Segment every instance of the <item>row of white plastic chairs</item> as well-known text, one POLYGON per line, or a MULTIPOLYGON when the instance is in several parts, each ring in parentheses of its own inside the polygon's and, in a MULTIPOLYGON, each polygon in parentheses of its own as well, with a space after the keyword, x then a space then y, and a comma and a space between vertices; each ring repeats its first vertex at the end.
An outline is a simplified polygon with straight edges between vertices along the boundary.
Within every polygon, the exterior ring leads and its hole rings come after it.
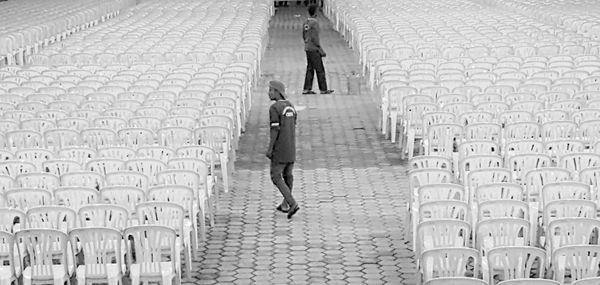
MULTIPOLYGON (((361 60, 365 67, 369 67, 371 61, 394 54, 401 59, 411 57, 437 58, 442 56, 437 46, 445 45, 450 47, 444 48, 448 58, 464 56, 465 50, 459 48, 453 49, 452 45, 464 46, 464 42, 459 40, 455 42, 447 41, 441 44, 435 38, 418 40, 406 36, 406 30, 390 29, 389 21, 380 19, 380 16, 368 19, 370 13, 364 13, 365 9, 356 8, 344 3, 333 9, 344 9, 353 10, 353 18, 348 28, 351 32, 349 40, 352 46, 358 49, 361 56, 361 60), (416 45, 427 45, 431 45, 420 47, 418 52, 413 51, 416 45), (378 24, 383 28, 374 31, 373 26, 378 24), (389 44, 390 41, 394 43, 386 46, 383 42, 384 37, 389 44), (398 37, 396 41, 388 40, 392 36, 398 37), (356 19, 365 19, 365 23, 356 19), (397 36, 402 34, 402 38, 397 36)), ((563 36, 557 38, 555 32, 545 32, 544 38, 540 39, 530 34, 507 40, 494 54, 499 56, 514 55, 523 57, 536 54, 537 47, 531 42, 541 42, 546 45, 558 45, 559 49, 563 49, 567 46, 579 47, 575 49, 570 48, 557 52, 555 47, 548 49, 548 54, 544 48, 539 55, 553 55, 562 52, 574 55, 580 55, 589 51, 589 46, 581 45, 590 43, 584 38, 576 40, 563 36), (516 48, 524 50, 516 52, 516 48), (526 38, 524 42, 519 39, 526 38)), ((481 36, 474 33, 473 37, 479 45, 472 47, 473 53, 466 53, 473 57, 488 56, 487 45, 497 41, 502 34, 495 29, 507 21, 503 17, 511 18, 514 14, 499 12, 493 9, 480 8, 465 13, 452 11, 449 13, 444 10, 444 14, 457 22, 456 26, 452 26, 447 22, 443 22, 438 26, 450 37, 455 28, 469 27, 466 22, 474 19, 483 18, 488 19, 495 14, 500 13, 499 19, 488 23, 481 19, 483 27, 478 27, 481 31, 487 25, 492 32, 489 37, 494 39, 485 42, 481 36)), ((380 14, 393 14, 398 11, 404 11, 403 7, 385 7, 391 5, 402 5, 406 3, 378 3, 384 6, 375 10, 380 14)), ((526 17, 514 16, 522 19, 522 23, 532 23, 532 29, 540 29, 535 26, 542 26, 544 30, 552 30, 552 27, 541 25, 526 17)), ((435 33, 435 28, 431 28, 432 24, 423 19, 419 19, 427 29, 435 33)), ((425 17, 430 19, 444 17, 444 15, 432 15, 429 10, 425 17)), ((411 25, 404 20, 412 15, 403 15, 398 18, 397 14, 394 19, 403 19, 404 25, 411 25)), ((358 4, 352 3, 358 5, 365 5, 364 3, 358 4)))
MULTIPOLYGON (((107 283, 112 285, 121 284, 125 275, 133 282, 158 282, 162 284, 181 283, 182 266, 181 251, 185 256, 187 278, 191 278, 193 233, 188 224, 183 207, 173 202, 146 202, 138 205, 141 214, 137 225, 125 227, 121 230, 110 227, 95 226, 72 227, 68 230, 56 229, 61 223, 44 221, 43 216, 50 216, 61 220, 65 224, 74 224, 76 214, 68 208, 56 207, 39 207, 32 209, 23 216, 16 214, 11 216, 21 219, 23 228, 14 232, 0 231, 0 241, 2 245, 3 275, 0 281, 4 284, 10 284, 22 278, 24 284, 35 282, 47 282, 57 284, 70 283, 70 278, 75 277, 80 284, 91 282, 107 283)), ((82 222, 89 224, 101 224, 102 222, 89 222, 90 216, 98 214, 107 217, 114 214, 108 219, 119 220, 123 209, 109 205, 95 205, 106 209, 98 210, 91 207, 80 212, 82 222)))
MULTIPOLYGON (((544 265, 543 257, 554 258, 553 266, 564 266, 565 262, 556 262, 557 249, 563 246, 578 244, 587 245, 589 240, 594 240, 594 230, 600 227, 596 218, 597 208, 595 203, 588 200, 591 196, 589 186, 554 178, 541 172, 537 174, 551 179, 539 181, 546 184, 543 189, 543 203, 530 202, 531 208, 523 201, 526 195, 519 185, 506 182, 506 176, 495 177, 494 173, 502 173, 502 169, 484 168, 478 173, 479 178, 486 177, 481 175, 484 171, 489 172, 487 178, 491 184, 477 180, 481 184, 473 189, 475 193, 469 194, 462 185, 437 183, 451 182, 452 176, 446 169, 446 177, 432 174, 442 171, 438 168, 425 168, 411 172, 411 197, 421 202, 412 204, 412 208, 413 239, 416 247, 421 269, 425 271, 426 280, 435 270, 442 274, 456 274, 463 277, 465 263, 456 268, 453 262, 450 270, 443 260, 457 262, 457 256, 438 254, 456 251, 448 248, 438 249, 428 253, 422 251, 442 247, 468 247, 472 243, 478 250, 471 250, 470 256, 476 258, 481 254, 491 254, 496 246, 524 246, 540 242, 547 250, 547 254, 539 249, 534 249, 541 258, 540 268, 550 268, 549 262, 544 265), (440 257, 433 269, 426 262, 440 257), (417 194, 412 195, 414 183, 417 182, 417 194), (545 229, 545 234, 536 232, 538 227, 545 229), (472 230, 473 240, 469 239, 472 230), (463 272, 452 272, 457 269, 463 272), (546 237, 540 239, 540 234, 546 237)), ((531 277, 517 270, 529 270, 531 266, 525 266, 516 260, 529 260, 518 255, 524 248, 511 252, 508 263, 498 264, 499 259, 483 266, 485 280, 489 279, 493 285, 492 265, 505 269, 517 267, 515 275, 505 273, 504 278, 531 277)), ((597 275, 593 265, 589 265, 590 271, 582 275, 571 275, 575 279, 597 275)), ((554 278, 564 281, 564 270, 554 268, 555 272, 554 278)), ((567 262, 572 269, 588 266, 585 262, 567 262)), ((478 269, 477 262, 474 266, 476 273, 478 269)), ((537 277, 544 277, 543 273, 537 277)))
MULTIPOLYGON (((521 243, 518 238, 512 241, 500 240, 507 237, 500 234, 494 235, 498 230, 490 227, 498 226, 512 233, 514 237, 521 233, 527 234, 527 224, 525 220, 509 218, 501 219, 490 219, 481 230, 480 234, 493 234, 489 239, 497 238, 496 246, 490 247, 484 256, 479 250, 470 247, 469 233, 471 229, 469 225, 459 220, 448 220, 444 219, 427 221, 420 224, 422 233, 419 237, 426 239, 431 238, 431 242, 437 243, 435 247, 424 251, 419 259, 419 265, 425 284, 499 284, 505 285, 512 284, 597 284, 599 277, 597 271, 599 265, 600 245, 594 244, 579 244, 560 246, 548 255, 540 248, 529 246, 527 242, 521 243), (474 276, 479 279, 479 270, 482 269, 483 279, 490 282, 468 283, 426 283, 438 277, 457 277, 474 276), (546 269, 551 270, 555 282, 537 281, 545 276, 545 263, 552 261, 552 266, 546 269), (514 282, 504 281, 496 283, 496 279, 509 280, 513 278, 528 278, 514 282), (588 278, 594 278, 585 282, 576 283, 575 281, 588 278)), ((586 221, 594 222, 593 218, 586 221)))
MULTIPOLYGON (((212 147, 193 145, 191 146, 181 146, 175 149, 161 146, 146 146, 135 149, 126 147, 107 147, 96 150, 84 147, 71 147, 53 151, 46 149, 22 149, 15 152, 2 151, 2 169, 1 174, 6 176, 2 178, 1 189, 7 189, 16 184, 13 180, 19 175, 29 173, 38 173, 47 172, 52 175, 59 176, 73 172, 79 172, 88 169, 97 172, 93 179, 83 179, 93 184, 79 185, 94 187, 98 185, 103 185, 101 175, 111 172, 126 170, 131 167, 147 176, 152 174, 153 170, 167 169, 170 162, 175 166, 180 166, 179 164, 195 169, 198 174, 206 174, 212 177, 209 181, 217 182, 217 173, 222 180, 225 192, 228 192, 229 172, 233 170, 228 165, 227 157, 216 152, 212 147), (216 172, 216 166, 220 166, 220 171, 216 172)), ((145 188, 146 183, 138 182, 134 186, 145 188)), ((155 181, 157 177, 149 177, 141 180, 148 181, 155 181)), ((34 187, 51 187, 51 185, 38 184, 34 187)))
MULTIPOLYGON (((241 1, 235 2, 242 5, 223 5, 216 2, 207 3, 218 7, 201 13, 190 13, 183 10, 166 10, 134 9, 126 17, 122 17, 81 34, 72 40, 65 42, 62 49, 51 48, 43 52, 48 55, 62 55, 62 57, 53 56, 52 62, 68 62, 70 54, 78 53, 77 62, 82 63, 91 63, 97 61, 103 64, 115 62, 118 54, 128 54, 128 60, 133 61, 137 55, 146 54, 152 63, 166 60, 162 54, 169 53, 168 59, 177 62, 191 60, 203 62, 212 57, 225 62, 242 58, 247 61, 251 61, 255 66, 259 62, 266 42, 266 30, 270 13, 270 9, 266 1, 257 0, 253 2, 241 1), (198 51, 190 58, 186 58, 186 54, 194 50, 198 51), (212 36, 204 37, 205 28, 210 30, 213 24, 212 30, 205 33, 212 36), (145 34, 155 37, 148 39, 145 34), (175 42, 182 42, 177 47, 175 42), (193 27, 202 27, 197 30, 193 27)), ((35 63, 38 59, 45 61, 44 56, 40 57, 33 56, 35 63)))
POLYGON ((599 113, 598 101, 592 101, 585 105, 579 100, 563 100, 547 103, 540 100, 528 100, 511 104, 501 101, 461 102, 435 103, 430 100, 421 100, 429 96, 407 96, 401 103, 392 99, 382 114, 382 133, 390 136, 395 143, 398 120, 400 124, 400 134, 424 137, 429 135, 429 129, 436 124, 446 124, 446 128, 456 134, 456 138, 477 139, 491 139, 496 138, 499 144, 501 138, 506 140, 525 139, 538 139, 579 138, 585 140, 596 137, 597 122, 599 113), (492 129, 480 129, 485 124, 492 129), (551 130, 554 126, 560 129, 551 130), (478 130, 482 133, 472 133, 478 130))
POLYGON ((600 18, 596 14, 598 10, 595 1, 571 1, 567 3, 560 1, 507 1, 485 0, 490 3, 517 13, 528 14, 549 24, 553 24, 570 31, 574 31, 578 33, 591 38, 595 40, 599 39, 600 18))
POLYGON ((2 2, 1 6, 3 23, 0 32, 0 57, 2 65, 9 65, 17 63, 24 64, 23 55, 35 52, 48 45, 65 39, 74 33, 94 26, 118 15, 122 10, 135 4, 131 1, 107 1, 100 3, 90 1, 78 2, 59 0, 53 1, 2 2))

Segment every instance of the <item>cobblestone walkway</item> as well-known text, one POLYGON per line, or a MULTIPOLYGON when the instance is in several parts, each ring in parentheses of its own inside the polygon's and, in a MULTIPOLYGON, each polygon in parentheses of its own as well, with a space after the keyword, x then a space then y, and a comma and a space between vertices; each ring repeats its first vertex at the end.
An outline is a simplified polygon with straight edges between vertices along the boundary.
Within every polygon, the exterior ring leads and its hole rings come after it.
POLYGON ((306 8, 293 6, 279 9, 271 22, 269 47, 263 62, 263 75, 254 95, 253 106, 237 157, 233 186, 230 192, 222 194, 215 226, 209 231, 207 240, 200 250, 194 268, 193 280, 183 280, 190 284, 415 284, 415 267, 410 245, 405 241, 403 220, 407 193, 406 165, 401 162, 395 147, 376 130, 378 114, 376 96, 364 88, 364 80, 352 73, 361 73, 357 57, 326 19, 321 18, 322 43, 328 54, 325 62, 330 88, 335 90, 335 95, 301 95, 306 62, 301 37, 301 25, 306 16, 306 8), (298 161, 295 168, 294 194, 302 209, 290 220, 274 209, 282 197, 269 179, 268 162, 265 156, 268 136, 268 113, 267 82, 276 78, 286 84, 288 97, 299 110, 297 133, 298 161))

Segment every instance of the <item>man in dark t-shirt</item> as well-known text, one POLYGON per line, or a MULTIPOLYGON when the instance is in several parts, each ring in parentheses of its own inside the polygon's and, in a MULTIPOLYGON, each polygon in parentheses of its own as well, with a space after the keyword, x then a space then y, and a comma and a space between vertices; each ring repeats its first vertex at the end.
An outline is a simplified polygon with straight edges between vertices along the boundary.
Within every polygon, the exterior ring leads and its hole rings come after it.
POLYGON ((326 54, 320 43, 320 27, 316 18, 317 14, 317 8, 315 5, 311 5, 308 9, 309 14, 309 18, 304 22, 303 27, 302 35, 305 46, 305 51, 307 59, 307 66, 303 90, 303 94, 316 94, 312 90, 314 73, 316 73, 319 87, 321 94, 332 94, 333 90, 328 89, 327 84, 325 71, 322 59, 326 54))
POLYGON ((295 160, 295 128, 297 117, 296 111, 294 107, 289 101, 285 99, 285 85, 279 81, 271 81, 269 84, 269 99, 275 102, 269 107, 270 137, 270 141, 266 156, 271 160, 270 173, 272 181, 284 197, 283 201, 276 209, 282 212, 286 212, 289 220, 299 209, 299 206, 292 195, 293 177, 292 173, 295 160))

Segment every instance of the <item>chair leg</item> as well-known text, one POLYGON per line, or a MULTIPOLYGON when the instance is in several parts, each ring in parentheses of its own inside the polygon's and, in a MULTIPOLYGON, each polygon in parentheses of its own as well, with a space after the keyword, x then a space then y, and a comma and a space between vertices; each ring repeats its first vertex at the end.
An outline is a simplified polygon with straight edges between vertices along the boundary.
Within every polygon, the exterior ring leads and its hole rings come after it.
POLYGON ((397 120, 398 122, 397 116, 392 115, 391 117, 390 128, 390 134, 391 142, 394 143, 396 142, 397 130, 397 120))
POLYGON ((407 139, 406 148, 408 152, 408 158, 409 160, 413 158, 414 153, 415 137, 415 132, 413 129, 409 129, 408 132, 407 139))

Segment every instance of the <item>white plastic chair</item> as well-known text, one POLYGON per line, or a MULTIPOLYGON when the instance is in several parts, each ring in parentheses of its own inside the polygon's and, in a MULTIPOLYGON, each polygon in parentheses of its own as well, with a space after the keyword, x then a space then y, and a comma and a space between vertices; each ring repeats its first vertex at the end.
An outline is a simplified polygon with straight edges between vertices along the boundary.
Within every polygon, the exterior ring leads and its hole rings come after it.
POLYGON ((448 247, 444 248, 437 248, 424 251, 420 260, 420 268, 422 271, 422 280, 426 282, 435 278, 446 277, 464 277, 467 275, 477 277, 479 276, 479 268, 481 261, 479 254, 476 250, 469 248, 453 248, 448 247), (471 273, 469 269, 473 268, 471 273))
MULTIPOLYGON (((186 267, 186 277, 191 278, 192 262, 192 248, 191 241, 193 238, 193 234, 192 229, 188 227, 184 227, 184 221, 185 211, 183 207, 177 204, 168 202, 146 202, 137 205, 136 209, 139 225, 156 225, 165 226, 171 228, 176 232, 178 236, 174 245, 176 248, 177 255, 175 258, 177 266, 177 270, 181 273, 181 261, 180 254, 184 250, 186 267)), ((173 244, 165 244, 165 250, 169 251, 173 244)))
POLYGON ((425 251, 438 248, 457 247, 468 247, 471 230, 469 223, 457 220, 431 220, 429 221, 424 221, 417 226, 417 233, 414 242, 416 245, 416 253, 418 260, 425 251))
POLYGON ((16 243, 20 244, 19 248, 20 252, 20 256, 28 256, 31 263, 23 267, 23 284, 28 285, 35 283, 48 283, 57 285, 70 284, 70 280, 71 272, 68 263, 69 255, 67 234, 61 231, 50 229, 26 229, 16 232, 15 237, 16 243), (58 260, 60 263, 54 264, 53 260, 58 260))
POLYGON ((171 245, 176 244, 176 232, 172 228, 161 226, 152 226, 146 225, 144 226, 135 226, 127 228, 124 232, 124 240, 133 240, 132 245, 127 246, 127 267, 133 284, 139 284, 140 281, 147 282, 158 282, 162 284, 168 285, 172 284, 174 279, 176 284, 180 283, 177 269, 177 262, 175 257, 177 256, 176 248, 172 247, 169 253, 171 261, 167 261, 163 258, 164 254, 164 244, 171 245), (135 251, 135 261, 133 258, 135 251))
POLYGON ((70 241, 73 252, 78 252, 84 256, 83 261, 75 263, 77 280, 78 284, 85 284, 95 282, 105 282, 111 285, 121 284, 122 275, 125 267, 122 258, 122 236, 120 231, 114 229, 101 227, 92 227, 88 228, 80 228, 74 229, 69 233, 70 241))
POLYGON ((507 280, 512 280, 522 278, 535 278, 532 276, 537 276, 537 278, 544 278, 546 259, 546 253, 541 249, 535 247, 513 246, 503 246, 490 249, 487 256, 488 268, 484 268, 484 275, 488 275, 490 284, 494 284, 495 277, 498 272, 500 282, 507 280))

